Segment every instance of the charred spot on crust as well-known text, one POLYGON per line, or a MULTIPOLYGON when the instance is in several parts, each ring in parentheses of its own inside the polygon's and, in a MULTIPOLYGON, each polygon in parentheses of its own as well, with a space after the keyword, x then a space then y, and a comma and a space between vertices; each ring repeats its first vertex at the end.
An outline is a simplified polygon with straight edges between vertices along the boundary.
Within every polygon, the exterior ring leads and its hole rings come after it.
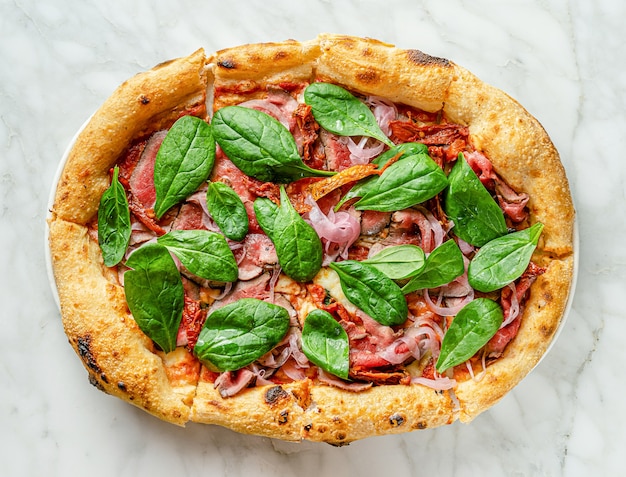
POLYGON ((120 382, 117 383, 117 386, 121 391, 126 392, 127 389, 125 383, 120 381, 120 382))
POLYGON ((422 430, 427 428, 427 424, 421 421, 419 421, 412 427, 415 429, 417 429, 422 430))
POLYGON ((222 59, 217 61, 217 66, 222 68, 229 69, 234 69, 237 67, 236 66, 233 60, 229 59, 222 59))
POLYGON ((99 390, 105 392, 105 390, 102 384, 98 380, 92 373, 88 373, 89 380, 90 384, 97 388, 99 390))
POLYGON ((288 422, 289 415, 289 411, 285 410, 284 410, 279 414, 278 421, 278 422, 280 425, 285 424, 288 422))
POLYGON ((304 429, 307 433, 308 432, 312 429, 312 425, 311 423, 304 425, 304 429))
POLYGON ((397 413, 389 417, 389 421, 391 426, 394 427, 398 427, 404 424, 405 423, 405 419, 404 418, 401 414, 397 413))
POLYGON ((347 445, 350 443, 344 442, 341 441, 345 441, 346 437, 347 437, 345 433, 341 431, 336 431, 333 435, 334 439, 336 439, 336 442, 333 442, 332 445, 340 447, 341 446, 347 445))
POLYGON ((91 349, 91 336, 88 334, 83 337, 79 337, 77 340, 77 349, 81 358, 88 368, 98 374, 105 375, 101 369, 98 365, 96 361, 95 357, 91 349))
POLYGON ((265 394, 265 402, 270 405, 273 405, 282 400, 288 397, 288 394, 279 384, 268 389, 265 394))
POLYGON ((434 57, 427 54, 419 50, 413 49, 411 50, 407 50, 407 56, 410 61, 418 65, 435 65, 445 67, 450 67, 450 61, 444 58, 434 57))
POLYGON ((88 334, 83 337, 79 337, 76 344, 79 355, 90 371, 89 376, 90 383, 99 389, 104 391, 104 389, 98 378, 103 382, 108 384, 108 379, 105 373, 99 366, 91 349, 91 336, 88 334))
POLYGON ((146 105, 150 103, 150 98, 144 95, 141 95, 139 99, 139 100, 142 105, 146 105))

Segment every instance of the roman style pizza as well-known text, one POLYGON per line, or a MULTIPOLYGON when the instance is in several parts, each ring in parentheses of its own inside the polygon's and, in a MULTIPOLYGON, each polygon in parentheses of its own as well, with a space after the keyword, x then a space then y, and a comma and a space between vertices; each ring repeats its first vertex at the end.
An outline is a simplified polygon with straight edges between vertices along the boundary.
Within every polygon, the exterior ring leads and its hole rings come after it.
POLYGON ((451 61, 367 39, 323 34, 313 41, 246 45, 207 54, 202 50, 143 72, 123 83, 91 118, 71 147, 58 183, 48 221, 50 253, 65 332, 96 387, 177 425, 191 421, 224 426, 236 431, 288 440, 314 440, 339 445, 367 437, 470 421, 498 401, 536 365, 549 346, 562 319, 572 284, 574 210, 566 176, 555 147, 540 124, 513 99, 451 61))

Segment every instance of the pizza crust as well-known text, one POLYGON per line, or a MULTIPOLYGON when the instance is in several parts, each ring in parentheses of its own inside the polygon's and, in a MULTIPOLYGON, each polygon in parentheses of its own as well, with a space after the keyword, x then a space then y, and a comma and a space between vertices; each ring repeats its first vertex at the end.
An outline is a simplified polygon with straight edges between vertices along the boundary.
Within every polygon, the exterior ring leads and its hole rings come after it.
MULTIPOLYGON (((495 404, 520 382, 537 364, 545 353, 557 331, 570 291, 571 279, 573 272, 573 256, 564 259, 551 261, 546 272, 537 278, 532 287, 517 336, 505 349, 503 356, 487 367, 485 375, 477 380, 471 379, 459 384, 454 392, 459 401, 460 409, 459 419, 463 422, 469 422, 481 413, 495 404)), ((480 373, 479 368, 475 373, 480 373)))
POLYGON ((163 64, 124 83, 98 110, 77 139, 62 173, 49 222, 52 264, 60 300, 64 326, 70 342, 88 370, 92 384, 167 421, 182 425, 188 421, 221 425, 239 432, 290 440, 308 439, 340 445, 366 437, 440 426, 458 420, 468 422, 506 395, 537 363, 549 345, 565 310, 573 274, 573 233, 574 211, 566 177, 555 148, 539 123, 514 100, 448 60, 431 57, 416 50, 402 50, 374 40, 335 35, 321 35, 315 41, 246 45, 221 51, 207 58, 201 49, 188 57, 163 64), (462 381, 454 393, 437 392, 422 386, 378 386, 364 392, 354 393, 307 380, 290 384, 250 388, 231 398, 222 398, 212 382, 204 380, 198 368, 192 378, 182 379, 172 369, 189 365, 189 356, 163 356, 137 327, 126 306, 123 290, 110 270, 104 267, 97 242, 89 237, 87 225, 96 215, 100 196, 109 184, 109 170, 132 141, 173 123, 177 116, 191 110, 203 118, 207 101, 211 110, 264 95, 268 86, 328 79, 361 94, 377 95, 431 112, 443 109, 452 120, 468 126, 475 146, 488 154, 498 172, 510 186, 531 194, 531 221, 542 221, 546 228, 534 259, 548 270, 532 286, 519 333, 500 360, 489 366, 483 381, 462 381))
POLYGON ((52 212, 61 218, 75 223, 86 224, 95 217, 101 195, 110 183, 109 170, 133 141, 169 126, 181 115, 189 110, 205 118, 207 77, 205 52, 201 49, 189 56, 161 64, 146 72, 138 74, 121 85, 104 103, 89 121, 74 143, 59 181, 52 212))
POLYGON ((89 374, 89 381, 99 389, 133 404, 164 420, 181 425, 189 420, 189 407, 183 402, 184 398, 175 392, 169 382, 163 362, 157 354, 153 342, 142 333, 129 312, 122 287, 114 283, 113 277, 107 276, 107 269, 103 265, 98 243, 90 238, 86 227, 56 218, 50 225, 51 256, 60 303, 64 328, 70 343, 81 359, 89 374))
POLYGON ((573 253, 573 225, 575 213, 565 172, 558 153, 541 124, 524 109, 520 104, 505 93, 483 82, 463 68, 455 65, 456 74, 446 97, 444 111, 452 121, 468 126, 475 147, 485 152, 490 159, 495 169, 512 188, 526 192, 530 197, 529 208, 533 223, 538 221, 544 223, 540 251, 560 257, 567 257, 573 253))

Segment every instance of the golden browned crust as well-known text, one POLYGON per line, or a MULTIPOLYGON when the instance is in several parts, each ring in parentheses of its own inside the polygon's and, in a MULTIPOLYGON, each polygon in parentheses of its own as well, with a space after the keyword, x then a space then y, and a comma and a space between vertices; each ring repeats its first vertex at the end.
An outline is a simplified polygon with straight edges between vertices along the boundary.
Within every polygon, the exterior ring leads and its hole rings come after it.
MULTIPOLYGON (((486 374, 479 380, 469 380, 459 384, 454 391, 460 403, 460 414, 459 419, 463 422, 469 422, 479 414, 492 406, 514 387, 535 367, 547 350, 558 328, 570 291, 573 269, 573 256, 560 260, 552 260, 544 274, 538 277, 532 288, 530 298, 526 303, 526 307, 517 337, 506 347, 503 356, 486 368, 486 374)), ((476 374, 480 374, 480 369, 476 369, 476 374)))
POLYGON ((141 73, 125 82, 112 94, 92 117, 77 138, 60 178, 52 211, 63 219, 82 224, 89 222, 96 214, 100 196, 109 185, 108 171, 132 141, 165 127, 169 127, 178 116, 189 110, 197 110, 201 115, 204 110, 206 95, 206 83, 205 56, 202 49, 187 57, 164 63, 147 72, 141 73))
POLYGON ((162 419, 182 425, 188 420, 225 426, 237 431, 289 440, 307 439, 340 445, 369 436, 396 433, 448 424, 458 419, 466 423, 498 401, 535 366, 548 347, 561 320, 568 299, 573 272, 573 208, 567 180, 557 152, 540 124, 512 98, 488 85, 454 63, 413 50, 402 50, 374 40, 334 35, 323 35, 306 44, 293 41, 236 47, 218 52, 209 59, 201 51, 133 78, 119 88, 90 121, 73 148, 58 186, 50 227, 50 246, 65 328, 72 346, 83 360, 93 383, 102 389, 143 408, 162 419), (450 119, 468 126, 474 146, 488 154, 498 172, 512 187, 530 193, 531 222, 544 222, 544 234, 534 259, 548 270, 533 283, 518 335, 480 381, 468 380, 459 384, 453 395, 419 386, 380 386, 355 394, 309 380, 280 386, 264 386, 248 389, 231 398, 222 398, 213 384, 197 377, 185 379, 175 369, 193 365, 186 353, 162 355, 138 329, 126 307, 123 291, 102 261, 97 244, 83 225, 93 219, 101 193, 108 186, 108 170, 132 140, 157 129, 177 114, 204 102, 206 87, 214 109, 264 95, 268 85, 310 82, 316 80, 332 81, 360 93, 378 95, 428 111, 443 110, 450 119))
POLYGON ((254 99, 266 95, 268 85, 293 84, 307 83, 312 79, 314 63, 319 55, 319 47, 317 42, 302 43, 291 40, 280 43, 249 44, 223 50, 216 53, 212 68, 215 79, 214 83, 215 99, 213 105, 215 111, 226 105, 237 104, 250 99, 254 99))
POLYGON ((545 226, 542 234, 543 240, 541 248, 544 252, 558 256, 567 256, 572 253, 574 209, 567 179, 557 151, 540 123, 533 117, 516 101, 501 91, 484 83, 466 70, 455 65, 456 74, 446 97, 444 111, 452 121, 469 126, 471 138, 477 148, 487 154, 499 174, 516 190, 522 190, 530 195, 529 207, 533 223, 540 220, 545 226))
POLYGON ((139 329, 127 308, 123 288, 115 284, 113 277, 107 276, 107 270, 103 265, 100 251, 97 243, 88 236, 87 227, 58 219, 50 222, 50 236, 51 256, 56 284, 60 301, 63 324, 70 343, 81 358, 88 372, 91 383, 102 390, 125 400, 162 419, 181 425, 189 419, 189 407, 183 403, 184 398, 175 392, 168 380, 163 362, 155 352, 153 343, 139 329))
POLYGON ((444 103, 446 91, 453 77, 454 69, 452 63, 445 59, 430 56, 418 50, 404 50, 395 48, 390 45, 374 40, 335 35, 320 35, 321 54, 316 64, 316 72, 319 80, 327 80, 344 85, 355 91, 387 98, 394 102, 403 103, 431 112, 440 110, 444 103))
POLYGON ((326 442, 335 445, 344 445, 356 440, 377 435, 408 432, 412 430, 431 428, 452 423, 455 419, 454 403, 448 393, 438 392, 422 386, 379 386, 360 392, 352 392, 307 380, 288 384, 260 386, 243 391, 234 398, 222 399, 212 383, 200 382, 192 409, 191 421, 216 424, 241 432, 289 440, 306 440, 326 442))
POLYGON ((302 439, 302 424, 307 406, 309 391, 309 381, 295 382, 290 384, 261 386, 247 389, 232 398, 222 398, 212 382, 200 381, 194 400, 190 417, 192 421, 223 426, 242 433, 259 435, 293 441, 298 441, 302 439))

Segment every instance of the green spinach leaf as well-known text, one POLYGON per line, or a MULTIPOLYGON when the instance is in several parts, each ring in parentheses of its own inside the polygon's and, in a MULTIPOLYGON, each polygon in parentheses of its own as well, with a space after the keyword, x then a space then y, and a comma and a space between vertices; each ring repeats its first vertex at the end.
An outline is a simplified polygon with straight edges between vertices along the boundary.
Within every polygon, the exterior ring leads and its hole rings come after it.
POLYGON ((411 277, 421 272, 425 265, 425 255, 423 251, 420 247, 413 245, 405 244, 403 245, 391 246, 383 249, 373 256, 361 262, 372 266, 382 272, 388 277, 394 280, 403 280, 411 277))
POLYGON ((435 367, 439 373, 464 362, 478 352, 497 332, 503 321, 503 311, 499 304, 486 298, 477 298, 469 303, 456 315, 444 336, 439 357, 435 367))
POLYGON ((175 349, 177 335, 181 320, 184 301, 184 292, 181 278, 175 263, 167 249, 161 245, 154 243, 142 246, 132 253, 126 263, 130 270, 124 274, 124 288, 127 302, 133 317, 141 330, 165 352, 169 352, 175 349))
POLYGON ((213 371, 232 371, 240 369, 255 361, 274 348, 283 338, 288 330, 290 322, 289 313, 285 308, 255 298, 243 298, 216 310, 207 317, 194 348, 194 354, 213 371))
POLYGON ((341 136, 367 136, 377 139, 391 147, 395 144, 385 135, 378 125, 375 117, 368 106, 343 88, 329 83, 317 82, 310 85, 305 89, 304 96, 305 103, 310 106, 315 119, 324 129, 341 136))
POLYGON ((239 106, 229 106, 218 110, 213 116, 212 125, 216 140, 229 159, 242 171, 247 175, 265 182, 287 183, 304 177, 323 176, 330 176, 336 173, 329 171, 315 170, 305 165, 299 154, 295 140, 291 133, 277 120, 265 113, 252 109, 239 106))
POLYGON ((274 224, 279 212, 279 207, 268 198, 257 198, 253 204, 256 218, 261 228, 272 241, 274 241, 274 224))
POLYGON ((246 209, 239 195, 228 185, 221 182, 210 182, 207 191, 206 196, 207 208, 212 217, 224 235, 230 239, 236 241, 242 241, 248 232, 249 226, 249 221, 246 209))
POLYGON ((157 218, 161 218, 165 212, 194 192, 208 177, 213 167, 215 158, 215 142, 211 128, 205 121, 193 116, 183 116, 175 122, 168 132, 160 147, 155 160, 154 173, 154 180, 156 196, 154 211, 157 218))
POLYGON ((461 152, 448 177, 449 186, 444 193, 444 209, 446 214, 454 223, 453 232, 459 237, 472 245, 480 247, 497 237, 504 235, 508 232, 503 212, 471 168, 466 162, 461 152))
POLYGON ((394 163, 385 170, 375 183, 355 205, 356 210, 372 210, 386 212, 401 210, 421 203, 435 196, 448 185, 448 179, 440 167, 426 154, 417 154, 406 157, 394 163))
POLYGON ((348 300, 381 324, 389 326, 402 324, 406 321, 408 314, 408 308, 406 300, 399 286, 383 273, 372 266, 351 260, 331 263, 330 267, 339 274, 341 287, 348 300))
POLYGON ((119 168, 115 166, 110 187, 102 195, 98 211, 98 240, 105 266, 111 267, 119 263, 123 258, 126 252, 129 242, 131 234, 131 222, 128 202, 125 191, 118 179, 119 172, 119 168))
POLYGON ((403 294, 407 294, 417 290, 428 288, 435 288, 447 284, 464 273, 464 262, 462 253, 454 240, 448 240, 433 250, 426 259, 425 265, 418 275, 414 276, 402 289, 403 294))
POLYGON ((304 221, 292 205, 282 185, 280 192, 281 202, 276 216, 269 232, 266 232, 275 245, 278 260, 283 272, 295 281, 304 282, 311 280, 321 268, 323 256, 323 250, 321 240, 311 225, 304 221))
POLYGON ((302 350, 309 360, 324 370, 344 379, 348 379, 349 369, 349 344, 347 332, 328 312, 320 309, 313 309, 306 317, 302 332, 302 350))
POLYGON ((203 230, 174 230, 158 238, 157 242, 176 255, 183 265, 193 274, 204 279, 222 282, 235 282, 238 277, 238 265, 232 252, 223 236, 214 232, 203 230))
POLYGON ((470 263, 468 270, 468 280, 471 286, 480 292, 490 292, 503 287, 520 277, 527 268, 538 241, 544 225, 538 222, 529 228, 499 237, 489 242, 480 249, 470 263))
MULTIPOLYGON (((428 154, 428 147, 421 143, 412 142, 395 145, 379 156, 370 161, 381 168, 393 158, 400 154, 398 161, 410 156, 420 154, 428 154)), ((347 201, 358 197, 362 197, 372 190, 380 178, 379 176, 371 176, 357 182, 341 199, 335 207, 335 212, 347 201)))

